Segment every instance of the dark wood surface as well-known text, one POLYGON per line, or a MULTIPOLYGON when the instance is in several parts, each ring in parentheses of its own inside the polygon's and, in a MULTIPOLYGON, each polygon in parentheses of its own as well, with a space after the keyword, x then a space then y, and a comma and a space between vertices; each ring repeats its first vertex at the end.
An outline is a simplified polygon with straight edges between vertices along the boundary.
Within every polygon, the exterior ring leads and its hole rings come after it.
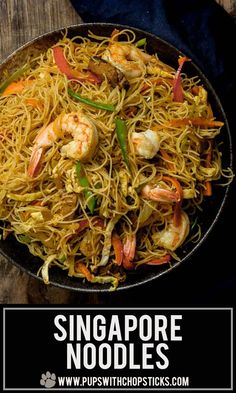
MULTIPOLYGON (((0 61, 22 44, 43 33, 62 27, 82 22, 80 17, 73 8, 69 0, 0 0, 0 61)), ((12 265, 0 255, 0 303, 15 304, 13 303, 26 304, 40 304, 44 303, 59 304, 73 303, 82 304, 97 304, 109 303, 112 297, 108 295, 96 295, 79 294, 50 286, 46 286, 37 280, 22 272, 17 268, 12 265)), ((236 16, 236 0, 219 0, 217 1, 227 9, 232 15, 236 16)), ((118 299, 116 303, 122 305, 125 300, 123 295, 112 295, 118 299)))
POLYGON ((0 0, 0 58, 1 60, 22 44, 39 35, 57 28, 67 26, 73 24, 82 23, 81 19, 72 6, 69 0, 0 0))

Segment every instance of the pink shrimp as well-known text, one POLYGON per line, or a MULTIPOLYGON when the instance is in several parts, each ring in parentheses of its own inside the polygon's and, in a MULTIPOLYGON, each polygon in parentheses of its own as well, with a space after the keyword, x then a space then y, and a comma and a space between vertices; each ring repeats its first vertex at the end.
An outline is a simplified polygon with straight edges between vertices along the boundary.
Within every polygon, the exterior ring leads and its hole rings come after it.
POLYGON ((153 239, 159 246, 172 251, 176 250, 185 240, 189 233, 190 226, 189 221, 189 219, 186 213, 181 209, 180 212, 180 220, 178 225, 176 225, 174 220, 174 216, 172 216, 166 220, 166 227, 162 230, 152 235, 153 239))
POLYGON ((131 139, 134 146, 135 152, 138 155, 147 159, 151 159, 155 156, 159 149, 160 145, 160 138, 157 132, 150 129, 147 130, 143 132, 133 132, 131 135, 131 139))
POLYGON ((145 73, 145 66, 152 58, 152 56, 142 51, 134 45, 131 44, 111 41, 108 47, 101 58, 111 64, 124 74, 126 78, 133 78, 141 76, 144 71, 145 73))
POLYGON ((176 192, 165 189, 159 186, 159 185, 152 187, 148 184, 142 189, 142 196, 148 199, 159 202, 168 203, 174 203, 179 201, 179 196, 176 192))
POLYGON ((162 187, 159 184, 152 186, 149 184, 145 185, 143 189, 142 190, 142 196, 148 199, 159 202, 168 203, 180 203, 180 205, 183 198, 183 191, 181 185, 178 180, 173 177, 167 176, 163 176, 162 180, 165 181, 172 183, 172 184, 176 189, 176 191, 172 191, 162 187))
POLYGON ((28 176, 33 177, 39 173, 39 166, 45 149, 51 147, 56 140, 63 139, 66 134, 71 135, 73 139, 61 148, 61 154, 67 157, 83 161, 87 161, 92 157, 98 142, 97 129, 91 120, 87 116, 74 112, 70 112, 72 113, 61 115, 58 117, 46 127, 41 129, 35 139, 28 168, 28 176))

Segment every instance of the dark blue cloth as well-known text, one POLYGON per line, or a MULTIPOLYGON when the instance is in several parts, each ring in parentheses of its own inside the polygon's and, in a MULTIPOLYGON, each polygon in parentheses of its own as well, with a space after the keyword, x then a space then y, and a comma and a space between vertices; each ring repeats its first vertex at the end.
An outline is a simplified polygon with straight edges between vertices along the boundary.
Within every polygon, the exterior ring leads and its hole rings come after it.
MULTIPOLYGON (((220 98, 231 126, 234 147, 234 132, 236 132, 236 102, 235 98, 236 84, 236 27, 232 18, 214 0, 113 0, 70 0, 84 21, 85 22, 107 22, 123 24, 139 28, 151 32, 171 43, 191 58, 202 70, 214 87, 220 98)), ((172 273, 162 277, 155 282, 145 286, 145 297, 142 290, 131 290, 137 304, 158 305, 189 305, 233 305, 236 298, 236 282, 235 233, 236 211, 233 196, 236 192, 232 190, 223 214, 215 229, 198 253, 188 262, 178 268, 172 273)), ((113 302, 120 297, 118 292, 113 298, 113 302)))

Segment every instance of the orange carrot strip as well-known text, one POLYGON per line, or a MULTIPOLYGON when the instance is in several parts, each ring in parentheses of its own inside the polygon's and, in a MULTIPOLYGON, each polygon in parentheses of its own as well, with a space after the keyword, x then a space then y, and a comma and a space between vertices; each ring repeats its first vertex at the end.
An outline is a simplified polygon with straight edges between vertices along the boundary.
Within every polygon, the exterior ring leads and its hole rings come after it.
POLYGON ((192 118, 176 119, 172 119, 168 124, 171 126, 179 127, 183 126, 188 125, 203 127, 221 127, 225 124, 223 122, 219 121, 211 120, 203 118, 199 118, 195 117, 197 118, 192 118))
POLYGON ((169 170, 174 171, 175 171, 176 167, 175 169, 175 165, 172 161, 171 163, 171 159, 169 155, 165 150, 161 149, 159 151, 163 159, 164 159, 169 170))
POLYGON ((209 140, 209 147, 206 157, 206 167, 209 167, 211 163, 212 157, 212 153, 213 141, 211 140, 209 140))
POLYGON ((43 201, 36 200, 30 203, 30 205, 36 206, 41 206, 39 207, 45 206, 45 202, 43 201))
POLYGON ((7 96, 13 94, 19 93, 23 91, 23 89, 27 86, 29 86, 35 81, 31 80, 21 80, 17 82, 13 82, 7 86, 7 87, 4 91, 2 95, 3 96, 7 96))
POLYGON ((212 119, 213 117, 213 111, 210 103, 208 103, 207 108, 207 115, 209 119, 212 119))
POLYGON ((160 258, 154 259, 153 259, 145 264, 149 265, 161 265, 167 263, 171 260, 171 256, 170 254, 166 254, 165 256, 160 258))
POLYGON ((28 98, 27 100, 26 98, 26 103, 31 106, 40 110, 43 110, 43 106, 41 102, 39 102, 41 101, 35 98, 28 98))
MULTIPOLYGON (((211 139, 209 142, 209 148, 206 157, 206 167, 210 167, 212 158, 212 153, 213 143, 211 139)), ((203 192, 203 195, 206 196, 212 196, 212 187, 211 182, 210 180, 206 180, 205 183, 205 188, 203 192)))
POLYGON ((161 125, 157 124, 152 125, 152 130, 157 131, 162 130, 166 127, 168 127, 168 124, 166 123, 161 125))
POLYGON ((114 248, 115 256, 115 263, 120 266, 122 264, 123 258, 123 245, 121 240, 118 234, 113 232, 111 240, 113 248, 114 248))
POLYGON ((93 280, 93 276, 89 270, 84 263, 81 262, 77 262, 75 265, 75 271, 79 273, 82 273, 89 282, 91 282, 93 280))
POLYGON ((211 181, 207 180, 206 182, 205 180, 205 188, 203 192, 203 195, 206 196, 212 196, 212 186, 211 181))
MULTIPOLYGON (((168 85, 173 86, 173 79, 167 78, 152 78, 154 79, 150 79, 151 84, 154 84, 152 85, 158 86, 165 85, 165 83, 170 84, 168 85)), ((144 83, 140 91, 141 93, 145 91, 150 87, 151 87, 150 85, 144 82, 144 83)))

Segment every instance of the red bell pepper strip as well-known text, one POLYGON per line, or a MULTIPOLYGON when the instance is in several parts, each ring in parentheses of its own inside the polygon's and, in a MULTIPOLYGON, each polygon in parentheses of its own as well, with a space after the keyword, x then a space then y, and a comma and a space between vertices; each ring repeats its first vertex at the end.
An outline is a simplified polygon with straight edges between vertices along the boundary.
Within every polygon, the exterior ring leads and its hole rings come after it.
POLYGON ((53 54, 54 60, 56 64, 60 71, 66 75, 69 80, 73 79, 78 81, 81 82, 87 81, 93 83, 93 84, 97 84, 101 83, 101 79, 96 75, 89 71, 85 72, 83 72, 76 70, 72 69, 70 65, 66 59, 64 55, 64 52, 62 47, 57 46, 52 49, 53 50, 53 54))
POLYGON ((186 61, 190 61, 190 59, 184 56, 185 57, 180 57, 178 60, 179 66, 175 75, 174 81, 173 84, 173 101, 178 102, 183 102, 184 100, 183 92, 182 88, 181 79, 181 74, 182 68, 184 64, 186 61))
POLYGON ((194 118, 190 118, 174 119, 170 120, 166 125, 168 126, 175 127, 181 127, 186 125, 199 127, 206 128, 210 127, 212 128, 221 127, 225 124, 223 122, 219 121, 212 120, 204 118, 198 117, 194 118))

